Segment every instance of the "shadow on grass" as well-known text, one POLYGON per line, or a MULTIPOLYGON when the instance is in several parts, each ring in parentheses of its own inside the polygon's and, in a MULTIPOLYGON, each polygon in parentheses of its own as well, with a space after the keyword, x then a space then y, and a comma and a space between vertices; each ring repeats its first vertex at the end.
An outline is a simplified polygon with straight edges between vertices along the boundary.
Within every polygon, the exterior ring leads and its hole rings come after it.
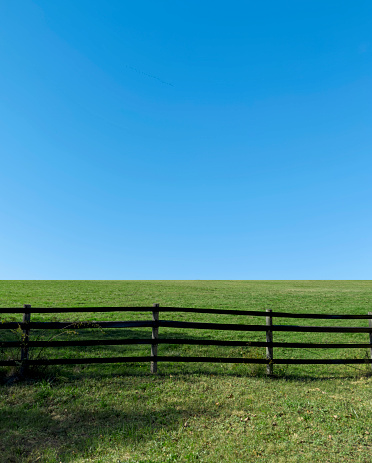
MULTIPOLYGON (((198 369, 187 373, 184 368, 177 371, 171 368, 153 377, 146 371, 138 374, 138 364, 129 368, 119 365, 114 375, 112 364, 98 371, 89 367, 72 369, 66 376, 66 369, 55 369, 46 377, 39 377, 1 388, 1 393, 4 398, 0 418, 0 462, 5 463, 57 462, 70 463, 82 458, 97 458, 112 448, 119 448, 117 462, 126 461, 120 452, 130 454, 151 442, 159 446, 166 445, 167 441, 179 439, 181 434, 189 431, 185 424, 190 417, 201 416, 211 420, 218 416, 219 410, 212 407, 198 394, 189 394, 190 389, 198 380, 205 381, 209 374, 201 364, 195 365, 198 369)), ((328 381, 336 378, 330 375, 320 376, 289 374, 285 376, 264 379, 266 383, 284 381, 300 386, 313 381, 328 381)), ((221 369, 210 374, 216 377, 233 377, 251 376, 221 369)), ((173 368, 181 364, 168 365, 173 368)))
POLYGON ((126 413, 119 409, 105 407, 101 410, 88 411, 80 407, 75 410, 49 412, 35 408, 27 410, 23 406, 15 407, 5 412, 3 416, 10 424, 3 436, 0 452, 3 456, 1 460, 4 463, 18 463, 22 461, 34 461, 43 455, 50 454, 54 455, 56 461, 71 462, 79 455, 87 457, 94 454, 103 441, 120 442, 125 441, 126 446, 137 445, 149 439, 154 439, 154 435, 161 429, 171 430, 179 427, 182 420, 197 412, 197 409, 184 409, 176 412, 173 408, 162 408, 156 411, 139 412, 134 410, 130 413, 126 413))
MULTIPOLYGON (((108 381, 91 383, 86 379, 77 384, 69 383, 52 385, 46 381, 22 383, 4 388, 8 397, 14 395, 14 403, 8 401, 2 410, 0 421, 0 431, 2 438, 0 445, 0 459, 2 463, 44 462, 72 462, 79 458, 97 457, 102 448, 120 447, 128 451, 150 441, 154 441, 160 432, 170 440, 172 433, 187 432, 185 424, 189 418, 199 415, 214 417, 216 413, 204 406, 200 398, 186 400, 181 391, 169 401, 161 398, 162 378, 140 376, 136 377, 124 377, 118 376, 113 379, 114 387, 98 392, 99 386, 107 387, 108 381)), ((190 377, 185 383, 191 384, 194 380, 190 377)))

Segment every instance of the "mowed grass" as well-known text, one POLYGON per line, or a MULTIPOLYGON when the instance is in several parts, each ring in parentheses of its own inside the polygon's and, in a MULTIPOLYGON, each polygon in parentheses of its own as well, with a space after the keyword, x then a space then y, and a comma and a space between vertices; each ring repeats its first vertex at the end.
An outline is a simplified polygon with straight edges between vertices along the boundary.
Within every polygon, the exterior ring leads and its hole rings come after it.
MULTIPOLYGON (((7 462, 193 462, 309 462, 370 462, 372 458, 372 380, 369 365, 338 365, 274 366, 277 378, 265 378, 265 367, 260 365, 159 363, 159 372, 156 376, 149 374, 149 364, 127 364, 54 367, 35 373, 28 381, 2 385, 0 389, 0 462, 7 462)), ((154 302, 163 306, 265 310, 312 313, 365 314, 372 310, 372 283, 367 281, 2 281, 0 285, 0 307, 22 307, 24 303, 37 307, 112 306, 151 306, 154 302)), ((149 355, 150 346, 106 346, 97 348, 48 349, 42 352, 42 356, 59 357, 149 355)), ((159 355, 194 355, 264 357, 265 349, 203 347, 159 345, 159 355)), ((159 336, 219 339, 264 340, 264 333, 213 332, 201 330, 159 329, 159 336)), ((283 341, 336 342, 368 342, 368 334, 274 333, 274 340, 283 341)), ((77 313, 54 316, 43 314, 32 315, 32 320, 149 320, 151 313, 113 313, 77 313)), ((274 350, 274 356, 286 358, 366 358, 368 350, 274 350)), ((162 313, 160 319, 233 323, 264 323, 264 319, 213 315, 162 313)), ((84 339, 90 337, 151 337, 151 329, 79 331, 75 334, 64 334, 58 338, 84 339)), ((275 324, 367 326, 366 320, 334 322, 316 320, 274 319, 275 324)), ((3 315, 2 319, 21 320, 21 315, 3 315)), ((2 375, 5 382, 10 371, 2 368, 2 375)), ((0 331, 2 339, 13 336, 0 331)), ((49 333, 34 333, 47 339, 49 333)))

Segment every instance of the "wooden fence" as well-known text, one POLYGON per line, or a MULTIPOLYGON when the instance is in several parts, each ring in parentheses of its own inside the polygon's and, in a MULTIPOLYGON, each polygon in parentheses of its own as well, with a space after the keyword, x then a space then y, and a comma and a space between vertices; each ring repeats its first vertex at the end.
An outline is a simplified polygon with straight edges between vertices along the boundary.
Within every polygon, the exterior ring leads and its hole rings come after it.
POLYGON ((12 360, 0 360, 0 366, 19 366, 22 373, 30 365, 84 364, 101 363, 150 362, 152 373, 156 373, 158 362, 254 363, 267 365, 267 375, 273 375, 273 364, 372 364, 372 311, 365 315, 339 315, 303 314, 266 311, 257 311, 164 307, 160 308, 158 303, 151 307, 95 307, 61 308, 33 308, 29 305, 24 305, 23 309, 7 308, 0 308, 0 313, 23 313, 23 322, 0 322, 0 330, 14 330, 20 328, 23 332, 21 341, 0 341, 0 349, 21 348, 20 361, 12 360), (151 346, 150 356, 94 358, 79 358, 29 359, 29 349, 37 347, 93 346, 114 345, 132 345, 134 344, 146 344, 151 346), (110 328, 135 328, 152 327, 152 337, 147 339, 130 339, 47 341, 30 341, 30 331, 34 329, 50 330, 73 329, 84 329, 93 327, 110 328), (266 347, 266 359, 223 357, 159 356, 157 347, 162 344, 181 344, 185 345, 266 347), (152 320, 138 321, 60 322, 31 322, 31 313, 110 312, 114 311, 127 312, 152 312, 152 320), (266 342, 254 341, 203 340, 159 338, 159 327, 253 332, 266 332, 266 342), (370 358, 358 359, 283 359, 274 357, 274 347, 280 348, 311 349, 347 348, 366 348, 370 350, 370 358), (369 343, 332 343, 274 342, 272 334, 276 332, 365 333, 369 335, 369 343), (187 322, 163 320, 159 319, 159 312, 165 313, 170 312, 231 315, 232 316, 261 316, 266 318, 266 325, 187 322), (369 320, 369 327, 307 326, 273 325, 273 317, 304 319, 333 320, 369 320))

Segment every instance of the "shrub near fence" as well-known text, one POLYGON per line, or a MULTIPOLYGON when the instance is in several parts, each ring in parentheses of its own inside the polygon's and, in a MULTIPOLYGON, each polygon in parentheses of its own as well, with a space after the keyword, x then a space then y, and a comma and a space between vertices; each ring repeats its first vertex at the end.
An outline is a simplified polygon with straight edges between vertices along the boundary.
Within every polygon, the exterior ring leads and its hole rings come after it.
POLYGON ((23 309, 1 308, 0 313, 23 313, 23 322, 1 322, 0 330, 22 330, 22 341, 0 341, 0 349, 15 348, 21 349, 20 361, 12 360, 0 360, 0 366, 19 366, 23 374, 29 365, 81 364, 100 363, 151 362, 151 373, 156 373, 158 362, 254 363, 267 365, 267 375, 273 375, 273 364, 353 364, 372 363, 372 311, 365 315, 339 315, 305 314, 263 311, 161 307, 157 303, 151 307, 123 307, 33 308, 29 305, 24 305, 23 309), (77 358, 29 359, 29 349, 39 347, 93 346, 104 345, 129 345, 132 344, 146 344, 151 346, 150 356, 94 358, 77 358), (48 341, 30 341, 30 332, 34 329, 53 330, 60 329, 79 329, 92 328, 92 326, 103 328, 133 328, 152 327, 152 339, 129 339, 48 341), (212 346, 237 346, 266 347, 266 359, 223 357, 159 356, 157 349, 160 344, 175 344, 212 346), (105 321, 85 322, 31 322, 31 313, 107 312, 113 311, 128 312, 152 312, 152 320, 142 321, 105 321), (181 339, 159 338, 159 331, 161 327, 189 329, 259 332, 266 332, 266 342, 254 341, 236 341, 200 339, 181 339), (339 348, 366 348, 370 350, 370 358, 358 359, 283 359, 274 357, 274 347, 299 349, 312 348, 320 349, 339 348), (275 331, 279 332, 332 333, 369 333, 369 343, 329 343, 275 342, 272 335, 275 331), (236 316, 261 316, 266 318, 266 325, 213 323, 188 322, 164 320, 159 319, 159 312, 165 313, 169 312, 211 314, 220 314, 236 316), (369 320, 369 327, 307 326, 273 325, 273 317, 306 319, 343 320, 357 319, 369 320))

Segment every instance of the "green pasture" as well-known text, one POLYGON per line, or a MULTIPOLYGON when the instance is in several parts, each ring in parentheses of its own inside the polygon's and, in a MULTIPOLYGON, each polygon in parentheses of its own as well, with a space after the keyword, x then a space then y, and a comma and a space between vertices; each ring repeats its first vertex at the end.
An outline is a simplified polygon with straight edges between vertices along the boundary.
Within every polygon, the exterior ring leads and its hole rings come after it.
MULTIPOLYGON (((27 381, 12 381, 14 370, 0 367, 2 385, 0 389, 0 462, 74 463, 79 462, 242 462, 371 461, 372 382, 370 365, 304 365, 274 366, 275 378, 266 378, 264 365, 158 363, 158 375, 151 375, 149 364, 124 364, 59 366, 31 371, 27 381)), ((19 307, 30 303, 32 307, 147 306, 158 303, 162 306, 237 309, 336 314, 366 314, 372 310, 372 282, 366 281, 1 281, 0 286, 0 307, 19 307)), ((109 346, 57 349, 34 349, 33 357, 76 357, 149 355, 150 346, 109 346)), ((159 345, 158 355, 218 356, 264 358, 264 348, 234 347, 159 345)), ((151 327, 141 329, 40 331, 32 333, 33 339, 100 339, 124 337, 151 338, 151 327)), ((232 332, 201 330, 179 330, 160 327, 158 336, 196 339, 265 340, 265 333, 232 332)), ((85 321, 121 320, 150 320, 152 313, 109 313, 32 314, 32 320, 85 321)), ((298 350, 274 349, 274 358, 368 358, 368 349, 298 350)), ((368 342, 368 334, 274 333, 274 341, 309 342, 368 342)), ((159 318, 170 320, 233 323, 265 323, 264 318, 222 315, 161 313, 159 318)), ((274 324, 349 326, 367 326, 367 320, 326 321, 322 320, 274 319, 274 324)), ((21 321, 22 314, 2 314, 0 320, 21 321)), ((0 330, 0 340, 16 339, 19 334, 0 330)), ((1 358, 15 357, 20 353, 3 350, 1 358)))

